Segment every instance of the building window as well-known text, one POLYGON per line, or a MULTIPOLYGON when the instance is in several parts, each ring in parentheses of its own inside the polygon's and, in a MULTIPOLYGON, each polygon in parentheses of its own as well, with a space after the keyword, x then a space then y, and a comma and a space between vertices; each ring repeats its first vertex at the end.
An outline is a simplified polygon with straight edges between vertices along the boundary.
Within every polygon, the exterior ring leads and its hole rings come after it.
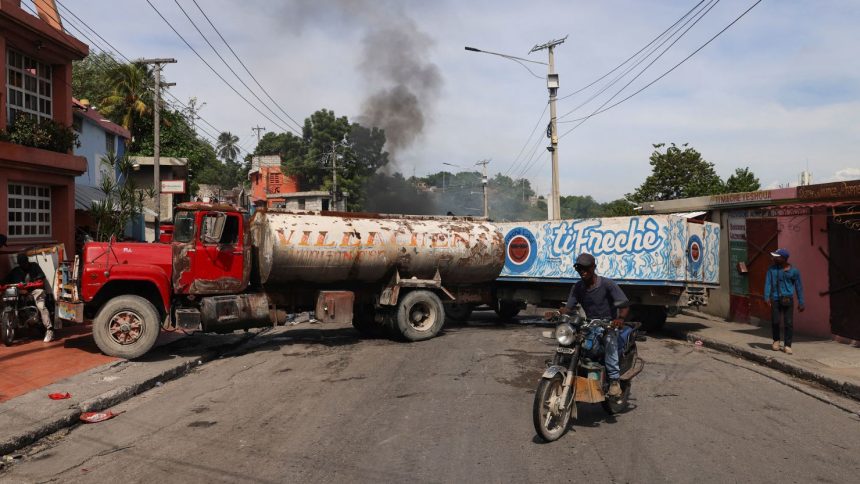
POLYGON ((116 136, 111 133, 105 133, 105 145, 106 153, 116 153, 116 136))
POLYGON ((51 237, 51 188, 44 186, 9 183, 8 188, 8 237, 51 237))
POLYGON ((41 119, 52 119, 52 67, 11 49, 7 49, 7 105, 8 123, 13 124, 18 115, 34 116, 41 119))
POLYGON ((72 128, 76 133, 81 134, 82 132, 83 121, 81 116, 75 115, 74 114, 73 119, 72 128))

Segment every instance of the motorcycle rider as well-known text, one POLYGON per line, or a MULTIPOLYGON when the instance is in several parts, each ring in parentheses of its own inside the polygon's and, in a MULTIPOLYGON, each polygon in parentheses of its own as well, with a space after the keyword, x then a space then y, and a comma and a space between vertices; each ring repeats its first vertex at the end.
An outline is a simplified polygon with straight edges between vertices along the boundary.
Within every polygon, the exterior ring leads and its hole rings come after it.
MULTIPOLYGON (((17 254, 17 267, 13 268, 7 276, 6 283, 28 283, 35 282, 39 280, 45 281, 46 277, 38 264, 35 264, 30 261, 26 254, 17 254)), ((46 330, 44 341, 45 343, 52 341, 54 336, 50 315, 45 303, 46 294, 44 288, 38 288, 30 290, 30 295, 34 300, 39 313, 46 330)))
POLYGON ((622 327, 625 319, 629 313, 629 307, 616 308, 615 303, 627 303, 628 299, 618 285, 609 278, 601 277, 596 274, 596 262, 594 257, 587 253, 582 253, 577 257, 574 267, 582 279, 571 288, 568 300, 565 307, 561 309, 562 314, 574 311, 577 304, 581 305, 588 319, 612 319, 612 327, 606 331, 604 344, 605 352, 604 360, 610 382, 608 395, 612 397, 621 396, 622 392, 619 382, 620 374, 618 346, 618 329, 622 327))

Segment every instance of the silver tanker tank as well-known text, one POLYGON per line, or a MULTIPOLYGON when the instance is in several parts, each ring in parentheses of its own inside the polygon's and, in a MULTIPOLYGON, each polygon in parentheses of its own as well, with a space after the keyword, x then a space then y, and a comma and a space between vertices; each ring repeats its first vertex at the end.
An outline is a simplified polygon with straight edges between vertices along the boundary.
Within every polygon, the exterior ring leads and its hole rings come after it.
POLYGON ((396 268, 402 278, 431 279, 439 271, 443 285, 481 283, 495 280, 504 265, 504 242, 499 228, 488 221, 464 218, 358 214, 353 216, 342 213, 336 215, 295 213, 270 209, 256 213, 251 223, 252 242, 257 249, 257 267, 262 283, 269 285, 302 282, 322 284, 349 281, 372 283, 386 283, 396 268))

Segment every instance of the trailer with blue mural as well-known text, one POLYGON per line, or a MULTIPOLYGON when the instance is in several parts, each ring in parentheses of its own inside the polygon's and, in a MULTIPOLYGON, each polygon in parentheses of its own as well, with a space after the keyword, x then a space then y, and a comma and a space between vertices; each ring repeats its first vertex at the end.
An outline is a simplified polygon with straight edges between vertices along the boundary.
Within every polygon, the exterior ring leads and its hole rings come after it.
POLYGON ((497 311, 502 318, 513 318, 527 303, 547 307, 565 303, 572 284, 580 279, 573 266, 577 255, 586 251, 596 257, 598 274, 616 280, 632 303, 633 317, 642 322, 646 329, 656 330, 666 322, 667 314, 685 306, 707 305, 708 290, 719 285, 719 224, 688 219, 679 215, 650 215, 645 216, 598 218, 529 222, 499 223, 504 235, 506 253, 505 265, 495 284, 497 311))

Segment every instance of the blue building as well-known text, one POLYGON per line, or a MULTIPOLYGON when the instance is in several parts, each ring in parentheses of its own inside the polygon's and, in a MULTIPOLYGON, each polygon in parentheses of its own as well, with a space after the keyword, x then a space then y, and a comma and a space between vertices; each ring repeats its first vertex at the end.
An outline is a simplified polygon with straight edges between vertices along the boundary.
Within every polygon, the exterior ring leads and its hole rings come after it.
POLYGON ((75 220, 76 232, 90 232, 93 228, 93 221, 90 215, 90 208, 93 201, 100 201, 104 199, 104 194, 100 188, 104 177, 109 177, 116 182, 117 172, 101 162, 104 156, 113 151, 120 158, 125 154, 127 145, 132 137, 127 129, 108 120, 96 110, 78 101, 73 98, 73 127, 79 138, 80 146, 74 149, 74 154, 87 158, 87 172, 75 178, 75 220))

